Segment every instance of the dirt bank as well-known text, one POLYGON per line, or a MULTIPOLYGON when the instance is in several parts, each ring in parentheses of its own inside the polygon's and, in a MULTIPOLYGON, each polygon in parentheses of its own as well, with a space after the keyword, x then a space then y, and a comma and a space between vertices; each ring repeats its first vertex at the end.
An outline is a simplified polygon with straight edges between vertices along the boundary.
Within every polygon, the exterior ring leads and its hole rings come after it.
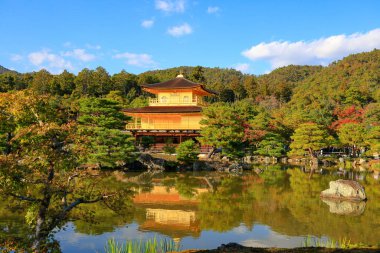
POLYGON ((354 253, 371 252, 375 252, 379 253, 380 249, 338 249, 320 248, 316 248, 308 247, 287 249, 271 248, 256 248, 246 247, 233 243, 221 246, 216 249, 208 250, 187 250, 179 252, 181 253, 307 253, 311 252, 316 253, 354 253))

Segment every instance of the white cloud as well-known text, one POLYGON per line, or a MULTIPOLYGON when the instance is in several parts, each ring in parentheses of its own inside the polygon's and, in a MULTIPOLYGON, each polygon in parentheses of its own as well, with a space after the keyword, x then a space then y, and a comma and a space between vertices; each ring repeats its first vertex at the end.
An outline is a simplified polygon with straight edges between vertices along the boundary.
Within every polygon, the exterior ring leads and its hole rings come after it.
POLYGON ((284 41, 275 41, 268 43, 262 43, 253 46, 249 49, 242 52, 244 56, 254 61, 257 60, 264 60, 269 61, 273 68, 284 66, 291 64, 319 64, 326 65, 331 62, 353 53, 357 53, 366 51, 370 51, 376 48, 380 48, 380 29, 375 29, 365 33, 356 33, 349 35, 344 35, 344 34, 332 36, 311 41, 298 41, 294 42, 284 41))
POLYGON ((64 56, 72 57, 78 60, 85 62, 93 61, 96 58, 95 55, 88 53, 87 53, 85 49, 73 49, 72 51, 68 51, 63 53, 64 56))
POLYGON ((85 45, 88 49, 99 50, 101 49, 101 46, 99 45, 87 44, 85 45))
POLYGON ((176 26, 169 28, 167 32, 171 35, 175 37, 179 37, 185 35, 190 34, 192 33, 192 29, 191 26, 186 23, 183 24, 178 26, 176 26))
POLYGON ((157 66, 156 65, 155 61, 153 60, 151 55, 147 54, 138 54, 126 52, 127 53, 122 53, 114 55, 113 58, 120 59, 125 59, 127 64, 129 65, 146 68, 153 67, 157 66))
POLYGON ((207 13, 211 14, 218 13, 220 9, 219 7, 215 6, 209 6, 207 10, 207 13))
POLYGON ((240 64, 236 64, 234 67, 234 69, 238 70, 236 71, 241 71, 243 73, 247 73, 247 72, 249 69, 250 65, 246 63, 238 63, 240 64))
POLYGON ((72 70, 73 68, 71 62, 66 60, 62 57, 56 54, 52 53, 48 50, 47 49, 43 49, 43 50, 30 53, 28 56, 29 61, 35 66, 39 67, 40 68, 45 68, 53 73, 58 73, 64 70, 64 69, 68 69, 72 70))
POLYGON ((16 62, 21 61, 23 58, 23 56, 18 54, 13 54, 10 59, 11 61, 16 62))
POLYGON ((149 28, 153 26, 154 24, 154 20, 152 19, 148 20, 143 20, 141 24, 141 26, 145 28, 149 28))
POLYGON ((166 12, 176 12, 181 13, 185 11, 185 0, 156 0, 155 3, 156 10, 157 9, 166 12))

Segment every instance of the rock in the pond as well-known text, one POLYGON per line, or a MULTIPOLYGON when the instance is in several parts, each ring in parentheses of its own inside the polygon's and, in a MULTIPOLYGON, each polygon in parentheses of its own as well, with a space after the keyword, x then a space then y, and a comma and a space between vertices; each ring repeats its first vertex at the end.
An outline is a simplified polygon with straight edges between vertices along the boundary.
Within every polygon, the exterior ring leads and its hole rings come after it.
POLYGON ((226 171, 227 171, 231 173, 239 173, 243 172, 243 168, 240 164, 236 163, 234 163, 230 165, 226 171))
POLYGON ((351 201, 343 200, 343 201, 335 199, 323 199, 322 201, 328 205, 330 213, 332 213, 342 215, 349 215, 356 216, 360 215, 364 212, 366 204, 366 202, 362 201, 351 201))
POLYGON ((329 185, 330 187, 329 189, 322 191, 320 196, 323 198, 343 199, 352 200, 356 200, 358 201, 367 199, 366 196, 365 192, 364 187, 359 184, 358 182, 351 180, 344 180, 340 179, 335 181, 330 181, 329 185))

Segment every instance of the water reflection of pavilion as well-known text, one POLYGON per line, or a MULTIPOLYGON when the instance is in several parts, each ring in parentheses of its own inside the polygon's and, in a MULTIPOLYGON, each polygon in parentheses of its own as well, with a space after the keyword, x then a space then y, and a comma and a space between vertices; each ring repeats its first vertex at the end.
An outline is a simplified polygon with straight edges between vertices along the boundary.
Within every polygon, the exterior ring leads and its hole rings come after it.
POLYGON ((208 192, 208 189, 202 188, 195 188, 196 192, 195 196, 190 198, 182 196, 174 187, 168 187, 156 185, 150 192, 141 192, 135 195, 134 200, 135 205, 142 207, 146 210, 146 220, 139 227, 140 230, 147 231, 153 231, 172 237, 175 241, 179 242, 183 237, 188 236, 199 237, 201 231, 196 213, 198 202, 197 195, 204 192, 208 192))

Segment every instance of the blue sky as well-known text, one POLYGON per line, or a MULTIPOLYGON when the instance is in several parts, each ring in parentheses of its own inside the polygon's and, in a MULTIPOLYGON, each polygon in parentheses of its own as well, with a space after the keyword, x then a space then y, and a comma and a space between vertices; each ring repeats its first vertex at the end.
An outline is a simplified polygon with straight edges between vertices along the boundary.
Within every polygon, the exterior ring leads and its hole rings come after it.
POLYGON ((153 69, 162 69, 184 65, 191 66, 200 65, 210 67, 235 68, 247 73, 260 74, 268 72, 274 68, 291 64, 320 64, 324 65, 350 54, 380 48, 380 0, 323 0, 307 1, 231 0, 227 1, 207 0, 67 0, 50 1, 46 0, 0 0, 0 65, 22 72, 34 71, 45 68, 54 73, 60 73, 64 68, 76 73, 85 67, 92 68, 103 66, 112 74, 124 70, 133 73, 139 73, 153 69))

